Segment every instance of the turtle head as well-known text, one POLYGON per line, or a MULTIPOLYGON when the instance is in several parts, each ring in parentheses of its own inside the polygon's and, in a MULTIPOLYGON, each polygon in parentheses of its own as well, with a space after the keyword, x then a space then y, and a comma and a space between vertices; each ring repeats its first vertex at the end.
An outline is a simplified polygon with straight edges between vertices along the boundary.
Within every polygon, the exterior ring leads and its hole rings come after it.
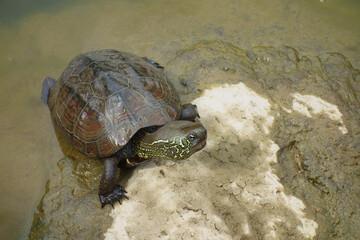
POLYGON ((189 157, 194 153, 204 148, 206 144, 207 134, 206 130, 201 123, 181 120, 170 122, 160 128, 156 131, 152 133, 147 133, 143 139, 139 141, 137 152, 140 157, 149 158, 162 158, 174 160, 178 160, 185 159, 189 157), (142 151, 146 155, 141 155, 142 151))

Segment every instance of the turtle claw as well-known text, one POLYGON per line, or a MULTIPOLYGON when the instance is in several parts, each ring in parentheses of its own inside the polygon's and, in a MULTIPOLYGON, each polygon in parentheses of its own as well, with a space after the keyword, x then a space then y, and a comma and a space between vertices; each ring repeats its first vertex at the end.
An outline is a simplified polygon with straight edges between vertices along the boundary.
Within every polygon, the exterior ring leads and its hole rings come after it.
POLYGON ((100 200, 102 209, 106 204, 110 204, 114 209, 114 204, 117 200, 121 205, 121 199, 124 198, 129 199, 126 195, 127 191, 122 187, 120 185, 116 185, 111 193, 106 196, 102 195, 99 195, 100 200))

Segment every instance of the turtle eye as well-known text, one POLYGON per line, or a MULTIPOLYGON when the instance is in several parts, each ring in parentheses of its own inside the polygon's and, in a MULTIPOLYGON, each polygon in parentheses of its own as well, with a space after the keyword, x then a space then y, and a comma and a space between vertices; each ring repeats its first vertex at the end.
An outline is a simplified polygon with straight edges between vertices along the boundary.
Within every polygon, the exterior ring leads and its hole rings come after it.
POLYGON ((189 142, 194 142, 197 138, 198 137, 194 134, 190 134, 188 137, 188 139, 191 141, 189 142))

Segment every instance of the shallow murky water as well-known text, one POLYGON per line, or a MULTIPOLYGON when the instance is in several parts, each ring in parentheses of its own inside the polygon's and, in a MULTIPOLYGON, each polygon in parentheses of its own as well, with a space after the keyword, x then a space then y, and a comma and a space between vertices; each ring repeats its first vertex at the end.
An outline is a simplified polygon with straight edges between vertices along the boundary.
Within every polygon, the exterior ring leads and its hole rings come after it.
MULTIPOLYGON (((339 68, 341 60, 333 56, 325 65, 316 65, 315 56, 321 56, 322 61, 328 58, 327 52, 341 53, 349 59, 355 68, 360 68, 360 4, 356 1, 326 1, 322 3, 316 0, 303 2, 279 0, 238 1, 234 0, 219 1, 213 0, 183 1, 112 1, 43 1, 38 0, 30 6, 18 1, 0 1, 0 143, 0 183, 0 239, 24 239, 28 237, 36 208, 44 194, 51 170, 75 168, 73 184, 86 185, 91 183, 96 191, 96 181, 101 171, 101 164, 86 162, 82 165, 75 160, 75 166, 65 157, 53 131, 47 108, 40 101, 41 84, 45 76, 58 77, 72 57, 82 52, 105 48, 113 48, 131 52, 154 59, 166 67, 168 74, 175 82, 184 99, 195 99, 193 89, 200 86, 201 90, 227 83, 234 85, 241 74, 251 80, 254 73, 264 78, 259 84, 266 90, 258 91, 272 102, 271 94, 279 94, 265 89, 276 89, 283 95, 282 87, 277 85, 278 78, 283 72, 299 92, 309 85, 297 84, 299 79, 323 71, 331 79, 352 73, 348 63, 339 68), (302 56, 307 56, 311 60, 292 65, 284 60, 295 56, 287 50, 281 50, 284 45, 294 48, 302 56), (229 72, 226 77, 210 72, 219 67, 229 72), (196 86, 196 79, 209 77, 205 83, 196 86), (249 65, 235 64, 239 59, 249 65), (81 182, 81 177, 93 180, 81 182), (269 46, 275 49, 263 48, 258 46, 269 46), (273 60, 267 64, 267 57, 273 60), (242 52, 249 51, 243 57, 242 52)), ((291 192, 296 184, 289 183, 295 176, 283 174, 291 171, 292 165, 287 163, 288 155, 299 156, 300 172, 304 171, 314 184, 324 191, 330 193, 328 179, 321 177, 310 161, 310 157, 299 137, 292 142, 290 135, 298 130, 294 127, 273 138, 282 149, 278 156, 279 165, 274 167, 279 178, 285 179, 288 184, 283 183, 291 192)), ((347 126, 355 136, 359 136, 357 127, 359 123, 356 107, 359 102, 358 87, 346 88, 334 82, 333 87, 343 89, 349 93, 337 92, 326 99, 329 90, 314 81, 313 95, 337 104, 345 120, 335 122, 341 127, 347 126)), ((308 107, 311 115, 317 108, 307 102, 306 94, 294 95, 296 109, 308 107)), ((336 204, 329 199, 326 203, 335 205, 330 210, 317 218, 334 217, 341 220, 343 216, 337 216, 336 204)), ((348 142, 356 150, 356 140, 352 144, 351 137, 340 138, 336 132, 337 145, 345 149, 348 142)), ((324 159, 339 157, 342 153, 328 147, 324 159)), ((282 122, 274 125, 272 131, 281 133, 287 123, 282 122)), ((326 131, 322 129, 319 133, 323 138, 314 141, 332 145, 326 138, 326 131)), ((90 191, 93 197, 83 201, 96 206, 96 192, 90 191)), ((305 191, 295 196, 312 203, 305 191)), ((338 225, 336 234, 355 231, 351 228, 343 230, 338 225)), ((65 186, 53 181, 48 186, 65 186)), ((318 105, 331 107, 318 99, 318 105)), ((76 209, 81 212, 94 211, 90 209, 76 209)), ((355 83, 359 84, 358 75, 354 74, 355 83)), ((345 189, 351 181, 343 180, 345 189)), ((77 195, 85 194, 79 186, 77 195)), ((342 181, 346 176, 334 174, 342 181)), ((315 149, 315 155, 321 153, 322 149, 315 149)), ((347 196, 353 197, 352 192, 346 192, 347 196)), ((316 196, 314 202, 322 202, 316 196)), ((359 178, 355 171, 353 178, 359 178)), ((302 128, 302 123, 295 123, 302 128)), ((291 120, 288 116, 283 119, 291 120)), ((353 212, 352 216, 359 217, 353 212)))

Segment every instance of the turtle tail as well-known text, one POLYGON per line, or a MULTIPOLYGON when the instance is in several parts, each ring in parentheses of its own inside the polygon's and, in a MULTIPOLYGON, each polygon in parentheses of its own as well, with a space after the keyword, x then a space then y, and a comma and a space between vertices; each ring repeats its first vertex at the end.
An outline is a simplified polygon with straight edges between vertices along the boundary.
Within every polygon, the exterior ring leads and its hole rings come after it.
POLYGON ((42 87, 41 100, 42 98, 43 103, 47 105, 48 104, 48 100, 51 89, 52 89, 56 82, 56 80, 50 77, 46 77, 43 82, 42 87))

